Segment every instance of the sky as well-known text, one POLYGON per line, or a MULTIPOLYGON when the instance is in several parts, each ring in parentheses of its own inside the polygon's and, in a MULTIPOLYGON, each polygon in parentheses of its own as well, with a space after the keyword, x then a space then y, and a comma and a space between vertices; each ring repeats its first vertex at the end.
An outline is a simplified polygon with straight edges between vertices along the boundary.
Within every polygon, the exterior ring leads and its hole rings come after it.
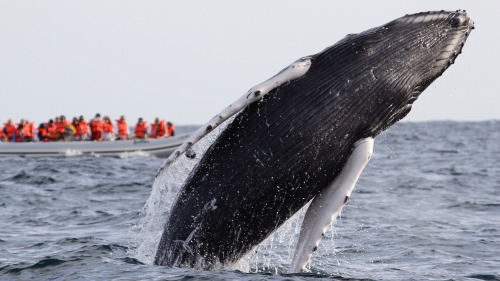
POLYGON ((10 118, 16 121, 25 118, 39 123, 63 114, 68 118, 83 115, 89 120, 96 112, 115 119, 124 114, 132 125, 140 116, 151 123, 156 116, 179 125, 202 125, 253 86, 266 80, 299 58, 319 52, 351 33, 356 33, 381 25, 406 14, 432 10, 450 10, 465 9, 474 21, 476 26, 456 62, 422 94, 405 120, 410 121, 444 120, 473 121, 500 119, 498 83, 500 79, 500 35, 498 19, 500 1, 421 0, 417 1, 301 1, 287 0, 265 1, 261 0, 245 1, 218 0, 204 1, 96 0, 34 1, 16 0, 0 0, 0 123, 10 118))

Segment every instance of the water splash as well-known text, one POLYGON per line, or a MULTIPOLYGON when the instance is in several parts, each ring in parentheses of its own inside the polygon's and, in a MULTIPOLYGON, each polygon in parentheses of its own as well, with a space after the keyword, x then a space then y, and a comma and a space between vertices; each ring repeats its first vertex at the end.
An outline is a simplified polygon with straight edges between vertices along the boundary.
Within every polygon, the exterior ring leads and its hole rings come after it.
POLYGON ((171 209, 179 191, 192 170, 199 162, 206 151, 224 129, 234 119, 231 118, 202 139, 192 147, 195 157, 191 158, 183 156, 179 157, 176 161, 165 170, 160 173, 153 184, 151 193, 141 213, 141 219, 138 225, 133 226, 131 230, 135 247, 130 252, 135 258, 146 264, 153 264, 158 245, 171 209))
MULTIPOLYGON (((142 218, 138 225, 133 226, 131 230, 134 237, 130 253, 136 259, 146 264, 153 264, 156 251, 173 204, 177 197, 178 193, 191 172, 201 159, 206 151, 233 119, 234 117, 225 122, 193 146, 191 154, 196 156, 192 158, 181 156, 167 169, 160 173, 153 184, 151 193, 141 213, 142 218)), ((309 204, 307 204, 271 235, 236 263, 227 267, 227 269, 251 273, 264 272, 279 274, 286 273, 293 257, 303 218, 309 204)), ((333 226, 328 231, 333 237, 333 226)))
POLYGON ((70 157, 72 156, 76 156, 83 155, 82 151, 78 150, 69 149, 65 151, 64 156, 70 157))
POLYGON ((151 154, 148 153, 143 151, 134 151, 132 152, 123 152, 118 155, 118 156, 120 159, 124 159, 140 157, 151 157, 151 154))
POLYGON ((277 274, 287 273, 288 267, 293 257, 295 250, 295 246, 298 239, 303 218, 310 203, 308 203, 288 220, 278 229, 238 262, 230 267, 229 269, 238 270, 251 273, 263 272, 277 274))

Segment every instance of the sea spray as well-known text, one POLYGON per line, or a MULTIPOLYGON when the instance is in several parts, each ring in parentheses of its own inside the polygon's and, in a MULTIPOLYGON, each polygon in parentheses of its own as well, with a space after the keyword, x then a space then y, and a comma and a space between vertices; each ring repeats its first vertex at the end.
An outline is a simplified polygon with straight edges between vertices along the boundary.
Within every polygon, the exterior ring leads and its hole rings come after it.
POLYGON ((231 266, 231 269, 239 270, 245 272, 263 272, 277 274, 286 273, 288 264, 291 262, 294 253, 295 247, 303 218, 309 204, 308 204, 299 211, 288 220, 272 234, 235 264, 231 266))
MULTIPOLYGON (((288 220, 272 234, 239 261, 230 267, 230 269, 253 273, 263 273, 282 274, 287 273, 288 267, 292 261, 300 231, 304 215, 310 203, 308 203, 288 220)), ((336 256, 333 240, 336 234, 335 230, 335 226, 337 222, 337 218, 335 218, 332 224, 328 227, 322 242, 325 246, 321 252, 319 251, 313 254, 306 267, 306 271, 309 271, 311 262, 317 263, 316 257, 321 256, 325 253, 330 256, 336 256)))
MULTIPOLYGON (((182 186, 191 172, 201 159, 206 151, 228 125, 233 121, 234 117, 227 120, 209 134, 203 138, 192 147, 195 156, 193 159, 181 156, 167 169, 161 172, 154 181, 150 195, 141 212, 141 218, 138 224, 131 228, 132 237, 131 255, 142 262, 148 264, 153 264, 157 248, 172 207, 182 186)), ((239 261, 227 268, 244 272, 286 273, 289 265, 293 257, 303 218, 309 204, 307 204, 295 214, 278 229, 239 261)), ((325 238, 334 236, 334 224, 328 228, 325 238)))
POLYGON ((143 208, 141 212, 141 218, 138 224, 132 227, 131 231, 134 238, 131 253, 135 258, 147 264, 153 264, 157 248, 167 220, 173 205, 182 186, 192 170, 201 159, 205 152, 225 128, 234 118, 231 118, 195 144, 192 148, 196 156, 194 158, 180 157, 171 165, 157 176, 153 184, 150 196, 143 208))
MULTIPOLYGON (((141 218, 138 224, 132 227, 133 244, 130 251, 131 255, 142 262, 148 264, 153 264, 157 248, 167 220, 178 193, 191 172, 199 162, 206 151, 220 134, 233 119, 232 117, 202 139, 192 147, 196 157, 192 159, 185 157, 180 157, 167 169, 161 172, 155 180, 149 197, 141 212, 141 218)), ((307 204, 276 231, 235 264, 231 265, 228 269, 251 272, 286 273, 289 265, 293 257, 303 218, 309 204, 307 204)), ((333 233, 333 227, 330 227, 328 232, 333 233)))

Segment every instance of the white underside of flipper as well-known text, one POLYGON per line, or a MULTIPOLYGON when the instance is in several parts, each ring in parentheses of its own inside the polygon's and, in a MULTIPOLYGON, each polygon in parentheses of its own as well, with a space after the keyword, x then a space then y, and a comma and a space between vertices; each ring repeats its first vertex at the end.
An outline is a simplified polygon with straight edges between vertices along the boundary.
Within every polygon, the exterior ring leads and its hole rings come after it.
POLYGON ((285 83, 296 79, 304 75, 309 69, 311 65, 311 61, 310 57, 305 57, 298 60, 287 67, 271 78, 260 84, 252 88, 243 96, 227 107, 199 129, 192 135, 178 148, 172 153, 160 169, 157 174, 170 165, 181 155, 191 148, 198 141, 211 132, 225 121, 237 113, 250 104, 261 99, 272 90, 285 83))
POLYGON ((334 220, 342 208, 347 202, 350 195, 362 171, 370 159, 373 152, 374 138, 366 138, 356 142, 355 147, 340 175, 338 175, 332 183, 313 199, 304 217, 294 257, 289 269, 289 273, 302 272, 314 251, 316 250, 327 228, 334 220))

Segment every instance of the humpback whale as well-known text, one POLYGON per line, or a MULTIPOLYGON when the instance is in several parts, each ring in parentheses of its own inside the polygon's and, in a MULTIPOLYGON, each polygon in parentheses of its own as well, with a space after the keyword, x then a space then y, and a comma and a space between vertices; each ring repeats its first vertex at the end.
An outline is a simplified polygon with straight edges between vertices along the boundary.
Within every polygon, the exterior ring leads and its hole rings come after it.
POLYGON ((226 120, 233 118, 211 145, 185 181, 170 212, 155 257, 155 264, 211 270, 229 265, 237 261, 272 233, 307 203, 311 202, 304 217, 294 257, 289 268, 290 272, 302 272, 312 253, 316 250, 324 232, 348 200, 359 176, 372 155, 374 137, 408 114, 419 95, 455 61, 474 25, 465 11, 451 11, 435 11, 407 15, 375 28, 356 34, 350 34, 335 44, 316 54, 299 59, 268 80, 252 88, 242 97, 218 114, 196 132, 168 158, 157 173, 161 173, 182 155, 193 157, 192 146, 226 120))

